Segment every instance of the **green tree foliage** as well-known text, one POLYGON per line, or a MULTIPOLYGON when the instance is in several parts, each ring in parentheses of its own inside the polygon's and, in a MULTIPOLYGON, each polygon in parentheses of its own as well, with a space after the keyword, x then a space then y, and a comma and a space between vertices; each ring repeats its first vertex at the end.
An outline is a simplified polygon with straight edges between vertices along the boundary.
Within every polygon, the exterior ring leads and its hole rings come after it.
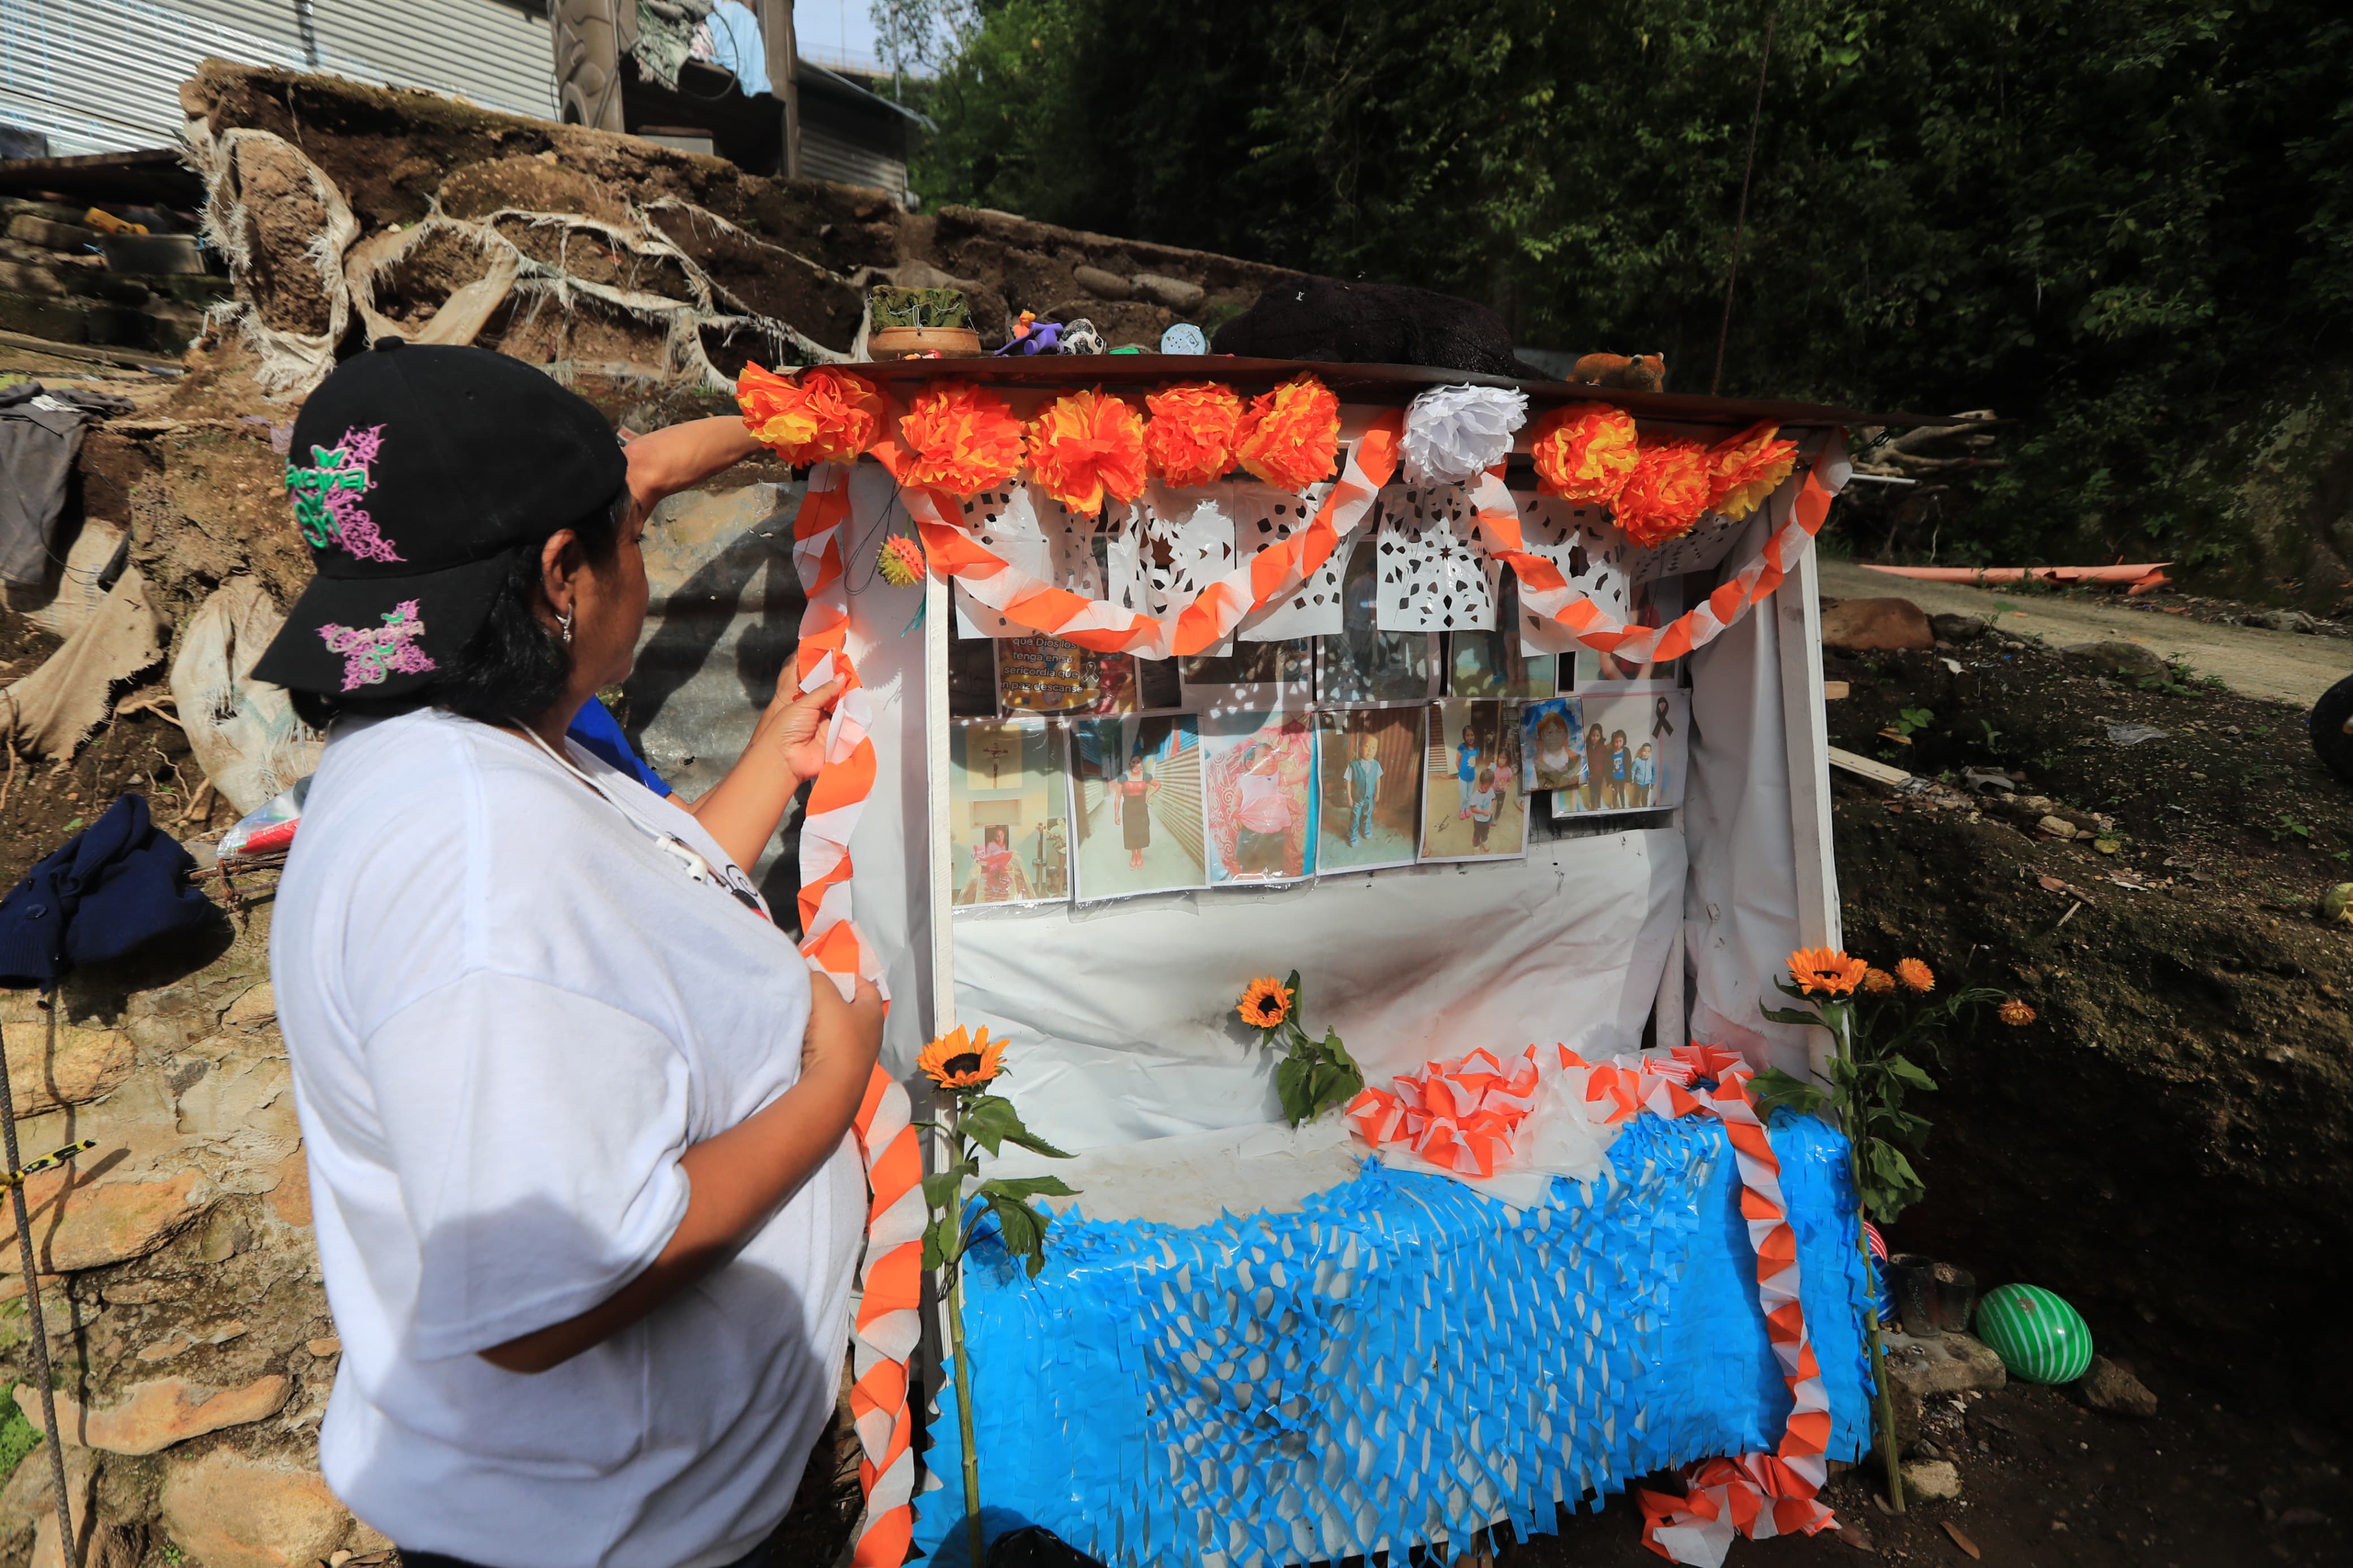
MULTIPOLYGON (((2318 0, 1784 1, 1778 4, 1724 391, 1941 411, 1989 405, 2021 421, 2003 440, 2009 466, 1977 485, 1968 553, 2147 552, 2212 561, 2238 540, 2208 449, 2267 398, 2344 363, 2353 301, 2353 19, 2318 0)), ((1094 0, 997 0, 925 96, 939 126, 915 181, 934 199, 1009 208, 1046 221, 1243 255, 1307 270, 1440 287, 1496 306, 1527 344, 1667 353, 1674 388, 1708 386, 1766 19, 1766 0, 1208 0, 1162 7, 1094 0)))

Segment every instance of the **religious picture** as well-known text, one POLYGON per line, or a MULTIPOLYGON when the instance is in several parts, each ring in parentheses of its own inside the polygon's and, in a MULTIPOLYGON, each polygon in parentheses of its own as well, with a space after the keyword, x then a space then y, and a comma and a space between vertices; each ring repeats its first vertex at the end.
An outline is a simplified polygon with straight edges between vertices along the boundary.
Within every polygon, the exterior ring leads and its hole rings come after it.
POLYGON ((1036 718, 955 721, 951 728, 949 779, 953 868, 952 900, 955 906, 1061 901, 1070 896, 1068 805, 1061 727, 1036 718))
POLYGON ((1280 710, 1304 710, 1314 700, 1314 638, 1263 642, 1235 640, 1229 654, 1181 657, 1176 659, 1184 705, 1208 718, 1223 718, 1280 710))
POLYGON ((1415 858, 1419 831, 1426 707, 1321 710, 1315 715, 1320 802, 1315 868, 1318 874, 1411 864, 1415 858))
POLYGON ((996 651, 998 701, 1004 712, 1089 715, 1134 712, 1138 707, 1136 660, 1127 655, 1099 654, 1060 638, 1042 635, 989 639, 996 651))
POLYGON ((1072 723, 1077 823, 1077 898, 1091 900, 1203 887, 1207 882, 1203 817, 1201 744, 1194 715, 1085 719, 1072 723))
POLYGON ((1351 551, 1342 589, 1343 631, 1316 640, 1318 700, 1325 703, 1423 702, 1435 694, 1431 688, 1431 652, 1437 637, 1426 632, 1386 633, 1377 630, 1377 542, 1370 537, 1340 546, 1351 551))
POLYGON ((1314 873, 1316 785, 1314 738, 1308 713, 1249 712, 1202 718, 1203 784, 1209 880, 1213 884, 1289 881, 1314 873))
POLYGON ((1683 805, 1688 754, 1690 695, 1683 690, 1661 690, 1583 701, 1586 776, 1580 785, 1556 790, 1553 800, 1554 816, 1593 815, 1668 809, 1683 805))
POLYGON ((1492 700, 1447 700, 1430 707, 1430 730, 1425 749, 1420 855, 1422 860, 1456 860, 1522 857, 1526 846, 1526 815, 1522 790, 1522 733, 1517 706, 1492 700))
POLYGON ((1579 700, 1570 698, 1553 698, 1526 706, 1522 714, 1523 758, 1523 788, 1527 794, 1581 789, 1586 778, 1585 733, 1579 700))

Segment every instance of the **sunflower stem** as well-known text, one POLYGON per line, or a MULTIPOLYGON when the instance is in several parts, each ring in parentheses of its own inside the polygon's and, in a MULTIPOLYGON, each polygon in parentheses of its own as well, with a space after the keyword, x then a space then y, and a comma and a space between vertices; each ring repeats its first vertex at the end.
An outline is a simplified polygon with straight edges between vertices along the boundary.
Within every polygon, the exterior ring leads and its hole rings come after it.
MULTIPOLYGON (((1897 1515, 1905 1511, 1899 1444, 1895 1429, 1894 1408, 1886 1366, 1881 1324, 1875 1301, 1867 1301, 1864 1318, 1865 1335, 1873 1387, 1876 1422, 1889 1507, 1897 1515)), ((1871 1282, 1871 1257, 1868 1245, 1862 1154, 1863 1134, 1860 1110, 1842 1094, 1839 1098, 1839 1110, 1849 1142, 1850 1170, 1857 1203, 1856 1245, 1863 1260, 1867 1289, 1871 1282)), ((1837 1005, 1833 1033, 1840 1053, 1853 1067, 1853 1007, 1837 1005)))
MULTIPOLYGON (((975 1443, 972 1389, 973 1369, 965 1346, 962 1306, 961 1271, 963 1202, 960 1194, 952 1195, 943 1220, 948 1245, 942 1249, 946 1258, 948 1321, 960 1436, 968 1551, 971 1568, 981 1568, 984 1552, 977 1458, 975 1443)), ((965 1100, 952 1091, 948 1098, 954 1109, 947 1122, 957 1167, 974 1157, 974 1150, 961 1130, 965 1100)))

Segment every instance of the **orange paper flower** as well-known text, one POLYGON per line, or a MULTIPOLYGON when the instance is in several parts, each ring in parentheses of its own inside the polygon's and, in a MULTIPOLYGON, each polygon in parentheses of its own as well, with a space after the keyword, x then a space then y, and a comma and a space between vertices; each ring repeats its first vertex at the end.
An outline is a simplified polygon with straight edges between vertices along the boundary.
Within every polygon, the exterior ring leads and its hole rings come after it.
POLYGON ((1865 993, 1875 995, 1883 995, 1890 993, 1896 987, 1896 977, 1887 971, 1874 966, 1868 970, 1862 980, 1862 988, 1865 993))
POLYGON ((1543 493, 1578 502, 1613 502, 1636 468, 1640 454, 1635 422, 1624 410, 1611 405, 1588 405, 1558 409, 1539 423, 1530 447, 1543 493))
POLYGON ((1338 398, 1314 375, 1301 375, 1252 400, 1243 420, 1235 455, 1243 468, 1266 482, 1295 493, 1331 475, 1336 460, 1340 423, 1338 398))
POLYGON ((1262 976, 1249 982, 1237 1006, 1238 1015, 1248 1024, 1256 1028, 1272 1028, 1282 1024, 1288 1016, 1293 993, 1273 976, 1262 976))
POLYGON ((2012 1026, 2022 1026, 2032 1024, 2036 1017, 2035 1010, 2023 1000, 2012 998, 2004 1001, 1997 1010, 1997 1016, 2003 1024, 2012 1026))
POLYGON ((1236 447, 1243 416, 1242 401, 1229 387, 1209 383, 1185 383, 1146 396, 1145 402, 1153 416, 1144 437, 1150 474, 1166 485, 1180 489, 1198 487, 1217 481, 1235 466, 1236 447))
POLYGON ((1761 423, 1709 450, 1710 487, 1706 508, 1734 520, 1747 516, 1794 470, 1797 450, 1796 441, 1778 439, 1778 426, 1761 423))
POLYGON ((786 463, 797 467, 821 462, 852 462, 880 437, 886 410, 885 399, 872 384, 855 374, 829 366, 810 367, 787 379, 748 363, 737 382, 737 401, 746 429, 786 463))
POLYGON ((1638 462, 1614 502, 1613 513, 1620 529, 1639 546, 1654 549, 1689 531, 1708 504, 1711 480, 1710 450, 1698 441, 1674 438, 1641 445, 1638 462))
POLYGON ((927 569, 926 559, 920 543, 906 535, 894 534, 884 539, 878 552, 877 565, 880 575, 891 585, 901 587, 912 585, 923 576, 927 569))
POLYGON ((1908 989, 1916 993, 1926 994, 1934 989, 1935 978, 1931 968, 1918 958, 1905 958, 1895 967, 1895 977, 1908 989))
POLYGON ((1871 967, 1862 960, 1827 947, 1797 950, 1788 958, 1791 976, 1807 994, 1819 992, 1831 996, 1842 996, 1854 991, 1871 967))
POLYGON ((972 384, 944 381, 929 384, 916 397, 900 425, 900 435, 909 457, 901 483, 940 489, 963 499, 1006 482, 1020 463, 1023 427, 999 395, 972 384))
POLYGON ((1031 474, 1053 499, 1073 512, 1090 516, 1102 509, 1107 493, 1119 501, 1132 500, 1143 491, 1145 476, 1145 426, 1131 405, 1095 389, 1062 395, 1029 424, 1026 453, 1031 474))
POLYGON ((1002 1069, 1003 1042, 990 1042, 986 1026, 969 1037, 965 1028, 960 1027, 932 1041, 919 1054, 917 1068, 940 1087, 952 1089, 979 1088, 990 1082, 1002 1069))

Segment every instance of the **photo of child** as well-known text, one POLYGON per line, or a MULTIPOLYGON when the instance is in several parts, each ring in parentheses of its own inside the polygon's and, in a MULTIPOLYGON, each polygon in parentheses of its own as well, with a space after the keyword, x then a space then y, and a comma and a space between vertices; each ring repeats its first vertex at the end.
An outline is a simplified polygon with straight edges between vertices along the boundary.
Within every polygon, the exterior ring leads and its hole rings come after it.
POLYGON ((1176 660, 1183 705, 1206 716, 1223 718, 1278 710, 1304 710, 1314 700, 1314 638, 1279 641, 1234 641, 1230 654, 1179 657, 1176 660))
POLYGON ((1065 900, 1070 893, 1066 780, 1061 728, 1039 719, 959 721, 951 728, 950 819, 953 835, 952 902, 957 906, 1025 903, 1065 900))
POLYGON ((1078 801, 1077 896, 1089 900, 1198 888, 1207 883, 1202 816, 1201 750, 1193 715, 1082 721, 1072 724, 1078 801))
POLYGON ((1552 698, 1525 707, 1521 716, 1525 761, 1522 788, 1528 793, 1582 788, 1588 769, 1580 704, 1573 698, 1552 698))
POLYGON ((1491 632, 1460 631, 1448 634, 1447 695, 1451 697, 1520 700, 1552 697, 1556 689, 1556 655, 1524 655, 1516 630, 1491 632))
POLYGON ((1321 802, 1315 865, 1318 874, 1411 864, 1416 857, 1425 708, 1318 712, 1316 736, 1321 802))
MULTIPOLYGON (((1574 653, 1572 668, 1562 670, 1577 694, 1603 697, 1628 693, 1667 691, 1680 687, 1680 674, 1676 664, 1644 664, 1581 647, 1574 653)), ((1635 585, 1633 602, 1625 619, 1630 626, 1657 626, 1675 618, 1682 597, 1679 584, 1653 581, 1635 585)))
POLYGON ((1585 742, 1587 777, 1579 787, 1561 786, 1554 791, 1552 809, 1556 816, 1668 809, 1682 805, 1686 772, 1689 693, 1678 690, 1581 700, 1586 720, 1585 742))
POLYGON ((1517 857, 1525 853, 1527 818, 1520 784, 1523 768, 1522 726, 1516 708, 1496 700, 1447 700, 1430 709, 1431 738, 1426 752, 1420 859, 1440 860, 1517 857))
POLYGON ((1314 874, 1316 786, 1314 737, 1304 714, 1246 713, 1203 719, 1201 731, 1209 882, 1293 880, 1314 874))
POLYGON ((1432 648, 1437 637, 1426 632, 1387 633, 1377 630, 1377 542, 1370 538, 1356 542, 1343 583, 1343 628, 1340 634, 1315 639, 1319 700, 1329 703, 1425 701, 1434 694, 1430 685, 1432 648))

